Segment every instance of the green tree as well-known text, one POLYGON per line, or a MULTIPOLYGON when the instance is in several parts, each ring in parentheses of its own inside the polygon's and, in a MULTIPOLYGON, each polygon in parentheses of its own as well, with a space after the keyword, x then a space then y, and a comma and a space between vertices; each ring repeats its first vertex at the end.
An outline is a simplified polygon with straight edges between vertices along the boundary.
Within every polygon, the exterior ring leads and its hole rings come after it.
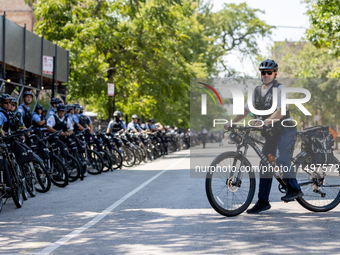
POLYGON ((201 77, 218 76, 220 64, 227 69, 222 57, 232 50, 237 50, 246 55, 256 54, 257 48, 255 40, 256 36, 268 36, 271 28, 255 16, 258 10, 249 8, 245 4, 237 5, 225 5, 221 12, 211 13, 211 5, 195 1, 184 0, 180 1, 160 0, 141 1, 135 0, 120 0, 116 1, 100 0, 44 0, 34 5, 37 20, 35 31, 40 34, 44 34, 46 39, 57 42, 61 46, 70 50, 71 73, 70 71, 69 100, 81 100, 105 119, 111 115, 112 98, 107 96, 107 83, 116 83, 116 105, 118 109, 129 115, 136 113, 147 117, 154 117, 161 122, 172 125, 189 126, 189 90, 190 78, 201 77))
MULTIPOLYGON (((311 26, 307 31, 307 38, 312 44, 318 48, 322 48, 327 49, 330 54, 337 57, 340 57, 340 1, 338 0, 328 1, 330 0, 321 0, 311 1, 306 1, 309 5, 309 9, 307 13, 308 14, 311 26)), ((330 74, 331 77, 340 77, 340 70, 339 65, 336 69, 335 67, 330 74)))

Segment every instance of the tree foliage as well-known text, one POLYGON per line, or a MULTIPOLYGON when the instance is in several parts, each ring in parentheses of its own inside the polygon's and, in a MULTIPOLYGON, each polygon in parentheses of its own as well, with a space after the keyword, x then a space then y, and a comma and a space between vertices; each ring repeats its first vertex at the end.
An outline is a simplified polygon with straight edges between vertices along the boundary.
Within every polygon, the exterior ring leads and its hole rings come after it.
POLYGON ((107 83, 115 83, 115 92, 116 108, 129 115, 136 114, 143 115, 147 118, 154 117, 161 122, 172 125, 189 126, 189 90, 190 78, 217 76, 222 66, 224 71, 232 68, 225 65, 223 58, 229 51, 236 50, 249 57, 257 53, 258 48, 255 40, 257 36, 268 36, 271 28, 255 16, 259 10, 249 8, 246 4, 234 5, 225 5, 221 11, 213 14, 210 4, 187 0, 152 0, 148 1, 136 0, 44 0, 34 4, 34 10, 37 20, 35 31, 51 41, 57 41, 60 46, 70 50, 70 64, 71 68, 68 95, 70 100, 81 100, 102 117, 107 118, 111 115, 112 98, 107 96, 107 83))
MULTIPOLYGON (((309 42, 302 41, 294 43, 294 45, 284 42, 274 45, 272 53, 278 57, 279 71, 278 76, 280 81, 284 84, 292 84, 292 86, 306 88, 311 94, 311 98, 308 103, 303 105, 314 115, 320 115, 320 120, 318 124, 328 125, 336 123, 336 119, 340 119, 340 109, 339 105, 340 99, 340 85, 338 79, 332 79, 333 70, 339 68, 340 62, 337 57, 328 54, 329 49, 325 48, 317 48, 309 42), (274 53, 279 51, 279 56, 274 53)), ((290 111, 294 118, 302 122, 306 126, 315 124, 312 117, 305 116, 299 109, 293 106, 290 111)), ((291 95, 295 98, 303 95, 291 95)))
MULTIPOLYGON (((307 1, 310 7, 307 13, 311 24, 311 28, 307 30, 307 38, 312 44, 318 48, 327 49, 327 53, 340 58, 340 1, 338 0, 328 1, 330 0, 319 0, 311 2, 310 0, 307 1)), ((335 67, 330 74, 331 77, 340 77, 340 67, 335 67)), ((326 50, 321 50, 324 51, 326 54, 326 50)))

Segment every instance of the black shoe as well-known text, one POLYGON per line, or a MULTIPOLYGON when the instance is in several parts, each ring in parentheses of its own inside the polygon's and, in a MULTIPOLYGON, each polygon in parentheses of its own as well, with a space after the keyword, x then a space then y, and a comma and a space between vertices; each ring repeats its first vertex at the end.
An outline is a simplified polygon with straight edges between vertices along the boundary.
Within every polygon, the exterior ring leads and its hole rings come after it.
POLYGON ((304 195, 302 191, 293 191, 291 192, 290 192, 284 196, 282 197, 281 198, 282 201, 292 201, 297 198, 302 197, 304 195))
POLYGON ((271 206, 268 201, 259 201, 261 200, 257 201, 256 203, 251 209, 247 210, 247 213, 252 214, 256 214, 262 211, 268 210, 272 207, 271 206))

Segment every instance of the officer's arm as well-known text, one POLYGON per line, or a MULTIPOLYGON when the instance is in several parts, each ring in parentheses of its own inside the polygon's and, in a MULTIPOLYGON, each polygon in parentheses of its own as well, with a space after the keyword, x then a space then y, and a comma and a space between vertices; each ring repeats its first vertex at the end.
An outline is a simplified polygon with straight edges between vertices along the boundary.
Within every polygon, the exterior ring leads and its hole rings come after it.
MULTIPOLYGON (((278 121, 286 115, 282 115, 281 112, 281 108, 278 108, 273 114, 266 119, 266 120, 268 124, 268 125, 272 125, 272 123, 274 123, 278 121)), ((287 109, 288 111, 288 106, 287 109)))
POLYGON ((89 124, 90 132, 91 134, 93 131, 93 124, 91 123, 89 124))
POLYGON ((86 130, 85 129, 81 124, 77 123, 75 124, 77 124, 80 131, 86 130))
POLYGON ((50 133, 54 133, 58 131, 53 128, 49 126, 47 126, 47 131, 52 132, 50 133))
POLYGON ((239 121, 245 118, 250 112, 249 110, 245 109, 244 110, 244 114, 242 115, 238 115, 232 120, 233 122, 234 123, 239 121))
POLYGON ((35 122, 39 125, 43 125, 46 121, 47 120, 40 120, 42 121, 37 121, 35 122))
POLYGON ((4 136, 6 133, 3 129, 2 125, 1 127, 0 125, 1 136, 4 136))

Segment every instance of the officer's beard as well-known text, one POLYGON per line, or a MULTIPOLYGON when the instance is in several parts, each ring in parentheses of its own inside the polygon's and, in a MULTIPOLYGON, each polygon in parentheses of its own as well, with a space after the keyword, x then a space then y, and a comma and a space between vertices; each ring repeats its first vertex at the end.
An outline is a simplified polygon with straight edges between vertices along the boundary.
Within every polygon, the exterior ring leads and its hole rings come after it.
POLYGON ((269 78, 264 80, 261 76, 261 80, 263 84, 267 86, 274 82, 274 80, 277 78, 275 77, 272 79, 268 79, 271 77, 267 77, 269 78))

